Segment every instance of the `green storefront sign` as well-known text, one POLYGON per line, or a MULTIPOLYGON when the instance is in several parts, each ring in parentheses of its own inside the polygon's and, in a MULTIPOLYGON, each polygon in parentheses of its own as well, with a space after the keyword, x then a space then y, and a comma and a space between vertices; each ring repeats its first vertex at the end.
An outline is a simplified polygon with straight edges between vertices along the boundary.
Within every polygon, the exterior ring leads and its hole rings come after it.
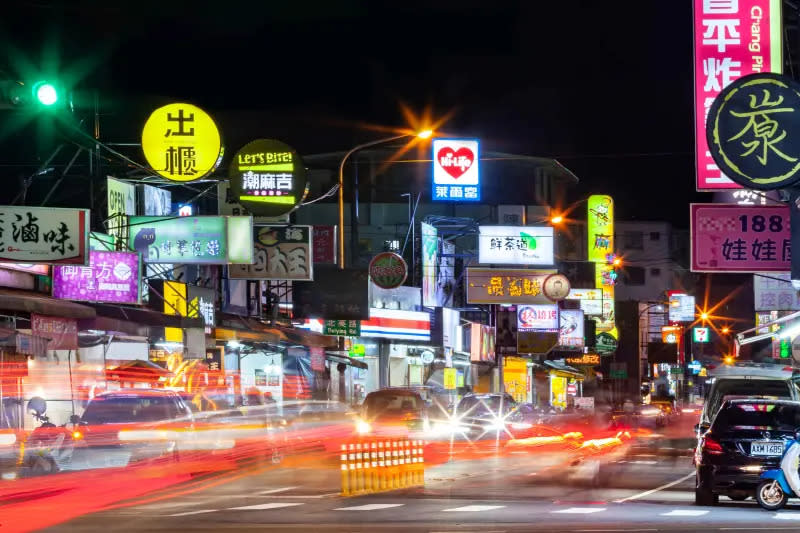
POLYGON ((323 334, 328 335, 358 337, 361 333, 361 325, 359 320, 325 320, 323 328, 323 334))
POLYGON ((604 355, 612 354, 616 351, 617 347, 617 340, 610 334, 606 332, 602 332, 596 335, 596 344, 595 348, 598 353, 604 355))

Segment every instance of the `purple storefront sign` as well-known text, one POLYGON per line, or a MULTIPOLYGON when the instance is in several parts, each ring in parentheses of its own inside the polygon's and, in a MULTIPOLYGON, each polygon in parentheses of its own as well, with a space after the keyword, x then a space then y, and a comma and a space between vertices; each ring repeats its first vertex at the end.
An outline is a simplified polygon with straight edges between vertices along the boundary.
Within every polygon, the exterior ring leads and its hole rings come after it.
POLYGON ((121 303, 136 304, 140 303, 139 291, 140 283, 140 262, 138 252, 90 251, 90 266, 55 266, 53 270, 53 298, 93 302, 121 303))
POLYGON ((785 272, 791 270, 791 244, 789 210, 788 206, 747 206, 716 204, 691 204, 691 271, 696 272, 785 272))

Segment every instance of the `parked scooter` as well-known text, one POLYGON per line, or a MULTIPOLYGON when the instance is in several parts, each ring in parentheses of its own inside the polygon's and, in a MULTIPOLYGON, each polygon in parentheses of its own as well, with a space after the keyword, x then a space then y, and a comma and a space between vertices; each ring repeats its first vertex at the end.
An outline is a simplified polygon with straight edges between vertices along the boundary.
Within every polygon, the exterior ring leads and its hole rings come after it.
MULTIPOLYGON (((54 425, 45 413, 47 408, 46 401, 39 397, 33 397, 28 403, 28 412, 42 424, 33 430, 27 442, 25 457, 23 463, 28 475, 44 475, 58 472, 71 458, 76 440, 80 440, 82 435, 79 429, 70 430, 66 424, 59 426, 54 425)), ((70 425, 75 426, 79 423, 79 417, 72 415, 70 419, 70 425)))
POLYGON ((800 474, 798 470, 798 460, 800 456, 800 433, 793 439, 786 440, 784 444, 784 452, 780 464, 780 468, 776 468, 765 471, 761 475, 762 480, 756 490, 756 499, 762 508, 771 511, 778 510, 784 507, 790 497, 800 497, 800 474))

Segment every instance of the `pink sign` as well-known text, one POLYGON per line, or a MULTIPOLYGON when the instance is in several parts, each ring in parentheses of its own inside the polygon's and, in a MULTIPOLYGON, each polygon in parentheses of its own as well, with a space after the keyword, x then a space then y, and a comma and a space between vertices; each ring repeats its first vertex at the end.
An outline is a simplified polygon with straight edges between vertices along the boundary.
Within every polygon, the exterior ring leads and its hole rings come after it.
POLYGON ((697 190, 704 190, 741 188, 722 174, 710 155, 706 138, 705 124, 708 111, 714 99, 728 84, 745 75, 764 72, 781 72, 781 0, 694 0, 695 135, 697 190))
POLYGON ((790 270, 791 256, 790 215, 788 206, 769 206, 747 207, 735 205, 715 204, 691 204, 691 271, 699 272, 785 272, 790 270))
POLYGON ((313 259, 314 263, 336 263, 336 226, 321 226, 315 225, 313 228, 313 259))
POLYGON ((77 327, 77 320, 68 318, 55 317, 31 313, 31 324, 32 334, 36 337, 41 337, 49 339, 47 350, 78 350, 77 327))
POLYGON ((140 280, 140 268, 139 253, 132 252, 90 251, 90 266, 54 266, 53 275, 53 298, 95 302, 138 304, 140 300, 139 294, 140 280))

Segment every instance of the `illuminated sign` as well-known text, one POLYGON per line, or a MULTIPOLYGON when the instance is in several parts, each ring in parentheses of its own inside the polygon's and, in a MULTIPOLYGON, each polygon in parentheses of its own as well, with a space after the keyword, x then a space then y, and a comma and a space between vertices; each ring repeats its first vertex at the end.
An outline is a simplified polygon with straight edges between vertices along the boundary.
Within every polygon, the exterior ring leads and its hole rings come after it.
POLYGON ((361 337, 388 338, 424 341, 430 340, 430 314, 426 312, 408 311, 371 308, 369 312, 370 319, 361 321, 361 337))
POLYGON ((287 214, 302 201, 306 191, 306 177, 305 168, 301 158, 293 148, 277 140, 259 139, 249 143, 240 149, 234 156, 230 166, 229 174, 234 200, 256 215, 276 217, 287 214))
POLYGON ((552 226, 479 226, 479 260, 480 264, 552 265, 554 258, 554 234, 552 226))
POLYGON ((569 357, 565 358, 565 363, 568 365, 580 365, 595 366, 601 364, 601 358, 599 354, 591 353, 583 354, 578 357, 569 357))
POLYGON ((669 344, 678 344, 681 331, 681 326, 662 326, 662 342, 669 344))
POLYGON ((135 185, 107 177, 107 184, 108 213, 107 226, 109 234, 117 238, 122 239, 123 242, 127 241, 128 230, 127 223, 127 216, 136 215, 136 192, 135 185))
POLYGON ((383 252, 373 257, 368 268, 371 281, 380 288, 385 289, 392 289, 400 286, 405 282, 408 272, 408 268, 406 263, 402 256, 393 252, 383 252))
POLYGON ((312 226, 256 226, 254 229, 255 235, 253 264, 230 265, 228 271, 230 279, 254 279, 308 281, 313 280, 312 240, 312 226))
POLYGON ((432 307, 436 306, 437 302, 436 294, 437 284, 436 274, 438 259, 438 232, 435 226, 424 223, 421 223, 422 275, 422 305, 432 307))
POLYGON ((696 297, 684 294, 671 294, 669 297, 669 322, 691 322, 695 320, 695 298, 696 297))
POLYGON ((603 289, 579 289, 571 288, 566 300, 578 300, 581 309, 585 315, 599 316, 603 314, 603 289))
POLYGON ((495 328, 490 326, 475 323, 471 323, 469 335, 470 345, 469 349, 470 355, 471 362, 494 362, 496 357, 495 350, 495 328))
POLYGON ((614 207, 612 197, 604 195, 591 195, 588 200, 587 214, 588 226, 587 232, 588 238, 588 261, 598 263, 607 263, 608 255, 614 253, 614 207))
POLYGON ((518 331, 557 331, 559 328, 559 313, 558 306, 554 304, 552 305, 521 305, 517 306, 517 327, 518 331))
POLYGON ((155 172, 170 180, 184 182, 200 179, 216 169, 222 158, 223 150, 219 130, 211 117, 203 110, 193 105, 184 103, 174 103, 159 108, 152 112, 145 124, 142 134, 142 147, 146 160, 155 172))
POLYGON ((215 292, 211 289, 190 285, 186 287, 187 307, 187 317, 202 318, 207 330, 215 325, 216 320, 215 299, 215 292))
POLYGON ((574 348, 583 348, 585 343, 584 334, 584 314, 582 310, 560 310, 559 315, 559 346, 574 348))
POLYGON ((56 264, 88 264, 89 209, 66 209, 47 207, 0 206, 0 261, 27 263, 37 262, 56 264))
POLYGON ((141 253, 145 263, 219 264, 253 264, 253 229, 251 217, 233 217, 203 216, 200 217, 129 217, 130 224, 129 247, 141 253))
POLYGON ((480 201, 479 143, 478 139, 434 139, 432 143, 433 177, 433 184, 432 199, 436 201, 469 202, 475 202, 480 201))
POLYGON ((60 265, 53 268, 53 298, 93 302, 137 304, 140 302, 140 259, 138 253, 107 251, 90 251, 90 266, 60 265))
POLYGON ((694 327, 693 330, 693 341, 696 343, 708 343, 710 339, 709 327, 694 327))
POLYGON ((781 43, 781 0, 694 0, 694 74, 695 156, 698 190, 726 189, 739 187, 720 170, 712 157, 706 135, 706 118, 713 101, 730 83, 745 75, 763 72, 782 72, 781 43))
POLYGON ((188 316, 188 302, 187 285, 181 282, 162 280, 149 280, 149 295, 148 302, 149 306, 159 311, 169 315, 188 316))
POLYGON ((548 277, 557 272, 550 270, 474 268, 470 267, 467 271, 467 302, 471 304, 548 304, 552 303, 545 295, 542 289, 545 281, 548 277))

